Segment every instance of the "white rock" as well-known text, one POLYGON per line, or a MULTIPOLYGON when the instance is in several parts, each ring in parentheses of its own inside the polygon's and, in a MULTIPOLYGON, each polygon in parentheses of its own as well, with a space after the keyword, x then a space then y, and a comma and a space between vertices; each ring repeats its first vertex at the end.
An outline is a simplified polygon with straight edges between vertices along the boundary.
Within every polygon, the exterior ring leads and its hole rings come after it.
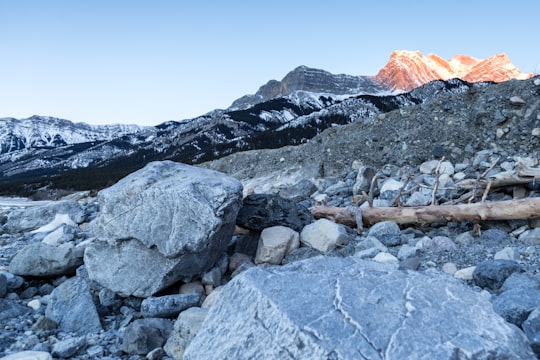
POLYGON ((391 178, 387 180, 386 180, 381 187, 380 192, 381 194, 387 191, 396 191, 400 189, 404 186, 404 183, 400 181, 391 178))
POLYGON ((458 270, 454 273, 454 277, 458 279, 467 280, 472 280, 473 276, 473 273, 476 267, 477 266, 473 266, 469 267, 458 270))
POLYGON ((55 230, 60 226, 64 224, 65 224, 76 227, 77 225, 70 217, 68 214, 56 214, 54 220, 47 224, 42 226, 39 228, 32 231, 30 232, 33 233, 50 232, 55 230))
POLYGON ((442 161, 440 165, 440 167, 439 164, 439 160, 431 160, 425 162, 421 164, 419 169, 421 173, 426 174, 433 174, 437 168, 439 165, 438 174, 444 174, 453 175, 455 171, 453 164, 449 161, 442 161))
POLYGON ((38 310, 41 306, 41 303, 39 299, 35 299, 30 301, 26 305, 34 310, 38 310))
POLYGON ((299 247, 299 233, 285 226, 274 226, 269 228, 265 228, 261 233, 254 262, 257 264, 265 263, 274 264, 280 264, 285 256, 287 254, 295 248, 299 247))
POLYGON ((378 253, 373 259, 375 261, 380 263, 395 264, 399 263, 399 260, 393 255, 389 253, 383 252, 378 253))
POLYGON ((328 252, 334 250, 337 246, 341 246, 347 244, 349 240, 347 232, 343 225, 338 224, 326 219, 320 219, 304 227, 300 235, 300 242, 316 249, 322 252, 328 252))
POLYGON ((494 254, 494 259, 511 260, 519 260, 519 253, 516 248, 512 247, 506 247, 494 254))
POLYGON ((533 81, 534 85, 539 86, 540 86, 540 79, 536 79, 533 81))
POLYGON ((451 275, 453 275, 455 274, 457 270, 457 266, 453 263, 449 262, 450 263, 445 263, 442 267, 442 271, 451 275))
POLYGON ((531 135, 534 136, 538 136, 536 137, 540 136, 540 128, 536 128, 532 129, 531 135))
POLYGON ((51 360, 53 359, 51 355, 47 352, 39 351, 23 351, 17 353, 11 354, 1 358, 1 360, 51 360))

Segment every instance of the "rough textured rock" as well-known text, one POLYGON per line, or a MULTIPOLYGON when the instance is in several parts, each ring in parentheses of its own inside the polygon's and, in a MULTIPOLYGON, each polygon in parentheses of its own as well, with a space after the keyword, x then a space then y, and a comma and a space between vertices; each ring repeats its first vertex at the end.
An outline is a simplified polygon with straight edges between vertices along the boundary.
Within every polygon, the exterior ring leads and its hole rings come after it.
POLYGON ((1 273, 0 276, 0 298, 2 298, 6 296, 7 292, 7 281, 6 277, 4 277, 1 273))
POLYGON ((506 291, 496 297, 493 301, 493 309, 507 321, 516 325, 517 326, 521 326, 523 322, 527 319, 529 315, 535 308, 540 307, 540 289, 521 287, 506 291))
POLYGON ((173 328, 173 324, 170 320, 159 318, 147 318, 143 319, 137 319, 127 327, 124 333, 121 349, 128 354, 141 355, 145 355, 155 349, 164 345, 173 328))
POLYGON ((51 360, 53 359, 50 353, 43 351, 24 351, 12 354, 11 354, 1 358, 3 360, 51 360))
POLYGON ((221 256, 230 240, 234 231, 236 216, 241 203, 242 185, 235 179, 220 173, 169 161, 151 163, 142 169, 126 177, 111 187, 101 191, 98 196, 101 211, 91 226, 93 232, 99 240, 89 245, 85 253, 85 262, 90 278, 124 296, 131 295, 147 297, 182 278, 200 274, 209 269, 221 256))
POLYGON ((14 301, 6 299, 0 299, 0 320, 5 320, 18 317, 19 316, 27 313, 31 311, 30 307, 23 306, 14 301))
POLYGON ((190 294, 184 294, 168 295, 156 297, 150 297, 143 300, 141 304, 141 314, 145 317, 153 317, 157 318, 164 317, 168 318, 177 316, 182 311, 188 308, 198 305, 201 299, 201 294, 192 293, 190 294))
POLYGON ((285 256, 293 250, 299 247, 300 244, 298 232, 284 226, 272 226, 274 227, 265 228, 261 233, 257 250, 254 262, 257 264, 263 263, 276 264, 280 264, 285 256))
POLYGON ((376 359, 453 359, 459 356, 470 358, 497 358, 520 359, 534 356, 524 334, 516 328, 508 324, 493 311, 488 301, 459 281, 443 274, 400 271, 394 266, 353 258, 318 257, 278 268, 250 270, 233 279, 223 290, 215 305, 211 309, 201 329, 184 353, 184 359, 230 358, 241 359, 253 358, 312 359, 332 358, 347 359, 369 358, 376 359), (446 320, 441 327, 441 318, 446 320))
POLYGON ((77 276, 67 280, 61 284, 51 293, 48 305, 46 311, 46 316, 57 323, 59 328, 63 331, 76 333, 82 335, 102 330, 102 328, 98 314, 90 292, 90 289, 85 280, 77 276))
POLYGON ((295 231, 300 232, 304 226, 310 223, 314 220, 312 215, 307 208, 292 201, 273 194, 253 194, 244 198, 242 206, 238 213, 238 216, 236 221, 237 225, 250 230, 260 231, 268 227, 279 225, 289 227, 295 231))
POLYGON ((82 337, 78 337, 72 338, 62 341, 55 343, 52 349, 52 355, 57 358, 69 358, 71 357, 81 350, 87 345, 86 339, 83 335, 82 337))
POLYGON ((500 289, 504 282, 512 273, 521 271, 521 266, 516 261, 506 260, 486 260, 477 265, 475 271, 474 269, 473 278, 475 284, 483 288, 488 288, 492 290, 496 290, 500 289))
POLYGON ((305 226, 300 235, 300 241, 304 244, 324 253, 331 251, 338 247, 346 245, 349 241, 349 237, 345 228, 343 225, 338 224, 326 219, 319 219, 313 223, 305 226))
POLYGON ((193 307, 186 310, 179 315, 178 318, 174 324, 173 330, 164 347, 164 349, 168 356, 176 360, 182 360, 185 349, 196 335, 199 331, 208 313, 208 309, 206 309, 195 307, 193 307))
POLYGON ((41 242, 29 244, 15 255, 10 264, 10 271, 14 274, 24 276, 31 276, 46 277, 70 274, 74 274, 77 267, 83 264, 82 254, 75 250, 74 243, 67 243, 57 246, 53 246, 41 242))
POLYGON ((536 354, 536 356, 540 358, 540 307, 538 307, 530 313, 526 321, 522 323, 522 327, 528 338, 532 348, 536 354))
POLYGON ((53 221, 57 214, 66 214, 76 223, 81 223, 84 219, 84 210, 78 202, 70 200, 52 202, 46 205, 29 207, 10 212, 6 223, 4 227, 4 230, 9 233, 14 233, 23 232, 36 229, 53 221))

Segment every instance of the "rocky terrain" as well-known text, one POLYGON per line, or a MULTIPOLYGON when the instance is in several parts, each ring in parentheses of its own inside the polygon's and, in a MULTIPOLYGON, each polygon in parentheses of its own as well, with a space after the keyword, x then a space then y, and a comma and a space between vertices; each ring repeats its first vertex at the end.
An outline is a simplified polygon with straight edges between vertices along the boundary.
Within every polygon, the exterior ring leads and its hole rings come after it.
POLYGON ((268 358, 291 359, 528 359, 540 356, 540 221, 536 218, 400 224, 389 219, 360 229, 313 216, 309 209, 319 205, 355 209, 359 207, 417 206, 499 202, 539 198, 540 78, 473 87, 459 94, 440 93, 431 100, 360 119, 350 124, 327 129, 302 145, 237 153, 196 167, 169 161, 153 162, 97 194, 77 192, 59 201, 32 203, 8 200, 0 211, 0 354, 3 358, 148 359, 268 358))
POLYGON ((281 80, 271 80, 252 95, 243 96, 225 110, 217 109, 195 118, 178 121, 167 121, 155 127, 143 127, 119 125, 95 126, 44 116, 33 116, 27 119, 2 118, 0 122, 0 194, 9 195, 15 194, 37 198, 57 198, 67 191, 72 191, 105 188, 151 161, 170 160, 191 164, 197 164, 220 158, 227 155, 248 150, 276 148, 304 143, 327 128, 355 122, 361 118, 365 121, 379 114, 421 103, 429 103, 437 94, 466 92, 472 87, 480 87, 514 78, 525 79, 532 76, 517 69, 503 53, 483 60, 461 55, 447 61, 433 54, 426 56, 416 51, 395 51, 387 63, 376 76, 358 76, 342 74, 332 74, 323 70, 300 66, 290 72, 281 80))

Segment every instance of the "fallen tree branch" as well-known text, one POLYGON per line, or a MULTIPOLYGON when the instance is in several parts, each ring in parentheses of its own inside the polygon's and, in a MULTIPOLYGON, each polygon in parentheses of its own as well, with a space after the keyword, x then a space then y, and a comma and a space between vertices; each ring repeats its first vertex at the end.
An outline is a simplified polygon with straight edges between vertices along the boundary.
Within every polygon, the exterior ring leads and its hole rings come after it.
POLYGON ((362 228, 355 223, 357 218, 362 219, 363 225, 370 226, 378 222, 390 220, 400 224, 425 224, 437 222, 448 222, 502 220, 530 219, 540 217, 540 197, 523 199, 503 201, 452 205, 407 207, 369 207, 361 209, 361 217, 357 215, 355 209, 324 206, 316 206, 309 209, 316 219, 326 218, 353 228, 362 228))

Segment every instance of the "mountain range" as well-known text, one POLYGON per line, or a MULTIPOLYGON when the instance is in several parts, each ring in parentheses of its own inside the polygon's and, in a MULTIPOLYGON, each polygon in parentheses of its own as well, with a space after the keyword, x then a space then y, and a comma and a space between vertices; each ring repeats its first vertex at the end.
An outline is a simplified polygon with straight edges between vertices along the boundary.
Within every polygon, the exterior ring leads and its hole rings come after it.
POLYGON ((516 68, 503 53, 484 60, 458 55, 447 61, 433 54, 425 56, 418 52, 397 51, 392 54, 388 63, 374 76, 358 76, 330 73, 323 70, 300 66, 290 72, 280 81, 272 80, 260 87, 256 94, 240 97, 227 109, 218 109, 193 119, 166 122, 154 127, 143 127, 132 125, 118 125, 96 126, 43 116, 33 116, 27 119, 0 118, 0 193, 29 195, 42 188, 84 189, 98 189, 109 185, 150 161, 168 159, 194 164, 216 159, 235 152, 256 149, 274 148, 304 143, 327 128, 358 121, 369 122, 377 114, 429 101, 442 93, 463 93, 474 87, 487 86, 491 83, 533 77, 516 68))

